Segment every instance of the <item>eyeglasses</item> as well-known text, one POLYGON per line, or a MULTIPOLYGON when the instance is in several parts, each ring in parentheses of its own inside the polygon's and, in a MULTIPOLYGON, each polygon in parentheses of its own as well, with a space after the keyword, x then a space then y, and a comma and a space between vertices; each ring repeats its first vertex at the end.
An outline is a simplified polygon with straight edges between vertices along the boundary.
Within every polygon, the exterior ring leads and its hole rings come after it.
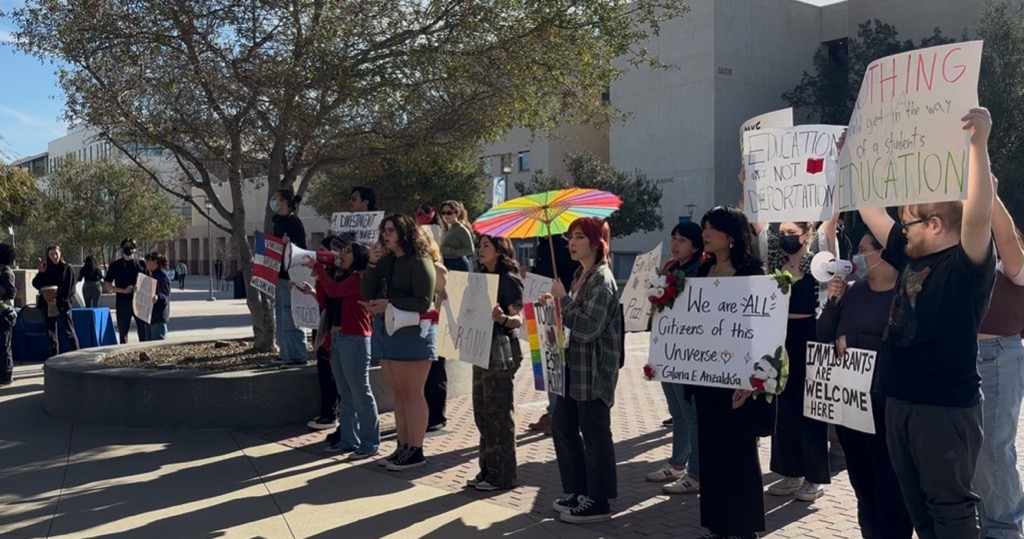
POLYGON ((456 212, 450 211, 442 211, 441 214, 442 215, 446 216, 451 215, 456 215, 456 212))
POLYGON ((908 222, 900 221, 901 226, 904 231, 908 230, 910 226, 923 223, 931 219, 931 217, 928 218, 920 219, 908 222))
POLYGON ((392 234, 397 232, 397 229, 393 227, 386 227, 382 229, 382 233, 388 235, 392 234))

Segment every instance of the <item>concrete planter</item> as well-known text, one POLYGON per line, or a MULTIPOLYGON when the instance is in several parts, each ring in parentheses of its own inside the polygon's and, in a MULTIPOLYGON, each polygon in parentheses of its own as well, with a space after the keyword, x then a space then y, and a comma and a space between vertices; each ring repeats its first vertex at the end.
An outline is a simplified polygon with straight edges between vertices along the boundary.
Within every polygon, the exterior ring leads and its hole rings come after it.
MULTIPOLYGON (((312 361, 307 368, 255 370, 218 373, 198 371, 171 371, 107 367, 101 360, 108 355, 186 343, 162 341, 82 350, 51 358, 44 365, 44 410, 51 415, 70 420, 124 427, 215 428, 245 428, 273 426, 307 421, 319 414, 319 393, 316 367, 312 361)), ((458 361, 447 361, 448 396, 466 395, 471 390, 471 365, 458 361)), ((370 381, 381 412, 393 411, 393 395, 379 366, 370 370, 370 381)))

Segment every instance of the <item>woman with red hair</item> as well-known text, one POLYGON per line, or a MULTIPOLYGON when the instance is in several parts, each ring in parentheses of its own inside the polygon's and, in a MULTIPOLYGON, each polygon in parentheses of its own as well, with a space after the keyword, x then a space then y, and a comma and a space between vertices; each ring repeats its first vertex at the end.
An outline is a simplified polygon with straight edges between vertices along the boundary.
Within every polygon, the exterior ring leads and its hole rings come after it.
POLYGON ((565 378, 562 395, 556 396, 552 418, 553 437, 563 489, 567 496, 552 503, 564 523, 583 523, 607 520, 611 517, 609 500, 617 497, 616 463, 610 425, 610 412, 624 352, 622 316, 618 301, 617 286, 608 262, 610 250, 610 227, 598 218, 579 218, 569 226, 568 248, 572 259, 581 263, 568 292, 558 279, 553 282, 551 293, 543 298, 544 303, 552 298, 560 300, 564 327, 568 330, 565 378))

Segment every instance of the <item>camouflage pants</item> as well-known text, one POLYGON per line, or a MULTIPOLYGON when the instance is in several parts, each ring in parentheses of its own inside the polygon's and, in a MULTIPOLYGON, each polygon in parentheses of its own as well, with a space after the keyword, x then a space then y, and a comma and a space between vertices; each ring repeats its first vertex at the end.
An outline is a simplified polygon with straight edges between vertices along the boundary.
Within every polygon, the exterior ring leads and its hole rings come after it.
POLYGON ((480 436, 480 453, 479 460, 480 470, 477 479, 502 488, 512 487, 516 482, 516 471, 517 465, 515 449, 516 444, 515 435, 513 393, 513 378, 516 370, 492 371, 473 366, 472 393, 474 417, 480 436))

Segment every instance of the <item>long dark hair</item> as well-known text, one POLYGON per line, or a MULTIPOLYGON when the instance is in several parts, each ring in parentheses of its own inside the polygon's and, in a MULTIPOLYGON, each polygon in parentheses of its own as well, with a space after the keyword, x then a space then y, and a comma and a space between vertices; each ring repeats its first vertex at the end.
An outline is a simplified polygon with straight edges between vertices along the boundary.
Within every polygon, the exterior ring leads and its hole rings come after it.
POLYGON ((429 248, 425 239, 420 235, 419 230, 414 219, 404 214, 395 213, 386 217, 380 224, 380 233, 383 237, 385 225, 389 222, 395 227, 398 236, 400 245, 405 255, 411 255, 419 258, 430 257, 429 248))
POLYGON ((291 211, 295 211, 302 200, 302 197, 298 195, 291 189, 278 189, 276 192, 286 203, 291 211))
POLYGON ((63 253, 61 252, 59 261, 56 265, 52 262, 49 256, 50 251, 55 249, 60 251, 60 245, 53 245, 47 246, 45 250, 46 262, 48 268, 66 263, 63 257, 63 253))
POLYGON ((90 255, 86 257, 81 270, 82 274, 91 276, 96 273, 98 268, 95 263, 95 259, 93 255, 90 255))
POLYGON ((349 272, 355 272, 364 270, 368 267, 369 261, 369 249, 365 246, 357 242, 353 242, 347 246, 351 249, 353 257, 353 262, 349 272))
MULTIPOLYGON (((478 241, 478 253, 480 243, 485 239, 489 240, 498 255, 497 263, 495 265, 495 273, 518 273, 519 269, 519 265, 515 257, 514 249, 511 243, 507 238, 487 235, 480 235, 478 241)), ((487 268, 478 260, 477 263, 478 271, 482 273, 488 272, 487 268)))
MULTIPOLYGON (((730 249, 730 261, 733 267, 737 269, 754 265, 761 266, 761 261, 752 253, 753 237, 750 232, 750 225, 742 210, 734 206, 718 206, 708 211, 702 218, 701 223, 702 230, 707 225, 729 236, 732 241, 730 249)), ((715 263, 715 256, 711 253, 706 253, 708 263, 715 263)))

